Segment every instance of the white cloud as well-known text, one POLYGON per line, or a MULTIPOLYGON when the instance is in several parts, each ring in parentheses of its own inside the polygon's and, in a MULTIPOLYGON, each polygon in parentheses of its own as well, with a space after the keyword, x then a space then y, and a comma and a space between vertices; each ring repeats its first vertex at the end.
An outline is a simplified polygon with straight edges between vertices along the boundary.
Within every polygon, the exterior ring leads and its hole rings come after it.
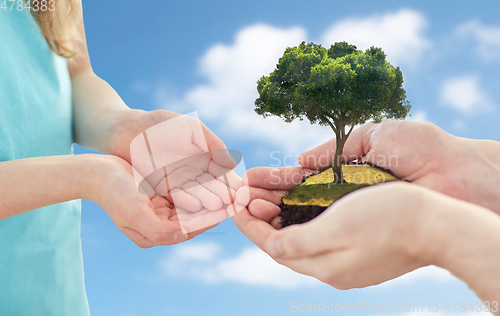
POLYGON ((207 84, 196 87, 186 94, 186 102, 197 107, 203 117, 214 119, 220 118, 220 114, 237 109, 246 108, 247 111, 254 108, 253 102, 256 97, 256 82, 262 76, 270 73, 283 53, 286 47, 298 45, 301 41, 305 40, 306 34, 305 30, 299 27, 295 27, 287 29, 281 29, 262 24, 256 24, 243 29, 237 33, 233 45, 215 44, 203 56, 200 61, 199 68, 200 73, 208 80, 207 84))
POLYGON ((500 26, 487 26, 483 24, 478 21, 470 21, 461 25, 457 28, 456 33, 460 36, 464 38, 471 38, 476 42, 475 52, 484 60, 488 61, 500 58, 500 26))
POLYGON ((475 75, 469 75, 450 79, 444 82, 441 89, 441 96, 440 98, 442 103, 447 105, 464 114, 471 114, 478 111, 484 111, 492 109, 492 102, 487 97, 480 85, 479 77, 475 75))
POLYGON ((421 110, 417 110, 413 112, 415 113, 411 113, 411 118, 410 116, 407 120, 413 121, 424 122, 430 122, 425 111, 421 110))
MULTIPOLYGON (((297 288, 303 286, 317 286, 321 284, 318 280, 297 273, 277 263, 257 247, 249 247, 244 249, 238 254, 231 256, 226 255, 223 248, 219 244, 212 242, 202 242, 192 243, 180 245, 160 261, 160 268, 164 274, 171 277, 191 279, 207 283, 216 283, 229 282, 278 288, 297 288)), ((399 287, 408 285, 416 281, 422 281, 442 283, 447 282, 462 282, 453 276, 446 270, 434 266, 430 266, 415 270, 396 279, 383 283, 379 287, 399 287)))
POLYGON ((386 52, 388 61, 397 65, 401 62, 405 62, 414 65, 422 56, 425 50, 431 47, 431 42, 424 34, 428 24, 426 18, 420 13, 416 11, 407 9, 403 9, 398 12, 372 16, 364 18, 352 18, 343 20, 336 23, 329 29, 325 33, 322 38, 322 42, 325 46, 329 46, 335 42, 344 41, 355 45, 360 49, 365 49, 374 46, 380 47, 386 52))
POLYGON ((243 249, 240 253, 232 257, 224 257, 222 249, 218 244, 209 242, 203 243, 191 243, 179 246, 170 254, 159 262, 164 273, 170 276, 197 280, 208 283, 232 282, 252 285, 256 285, 279 288, 296 288, 302 286, 316 286, 322 283, 313 278, 296 273, 289 269, 277 263, 265 253, 256 247, 243 249))

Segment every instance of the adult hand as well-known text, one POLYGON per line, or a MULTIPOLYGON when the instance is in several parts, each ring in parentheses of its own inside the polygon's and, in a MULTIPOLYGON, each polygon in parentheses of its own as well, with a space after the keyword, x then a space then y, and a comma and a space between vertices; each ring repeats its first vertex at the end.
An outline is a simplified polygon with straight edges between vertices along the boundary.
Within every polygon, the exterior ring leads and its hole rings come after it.
MULTIPOLYGON (((392 279, 420 267, 430 264, 435 252, 429 230, 427 226, 432 215, 425 204, 428 197, 433 197, 432 191, 405 183, 389 183, 378 185, 351 193, 332 205, 318 217, 304 224, 294 225, 278 230, 274 228, 267 222, 252 216, 246 209, 232 218, 237 226, 249 239, 266 252, 278 262, 300 273, 312 276, 339 289, 346 289, 370 286, 392 279)), ((284 186, 276 184, 275 189, 280 189, 284 186)))
MULTIPOLYGON (((347 162, 357 159, 389 170, 400 179, 409 181, 459 199, 477 204, 490 209, 500 214, 500 195, 498 191, 500 184, 500 143, 486 140, 474 140, 456 137, 445 132, 433 124, 418 122, 385 120, 379 124, 369 123, 353 131, 346 143, 343 152, 343 162, 347 162)), ((324 169, 332 165, 335 149, 335 138, 300 155, 299 162, 302 167, 312 169, 324 169)))
MULTIPOLYGON (((409 181, 459 199, 477 204, 490 209, 500 215, 500 196, 497 192, 500 182, 500 144, 494 141, 465 139, 448 134, 433 124, 419 122, 385 120, 380 124, 368 123, 353 131, 345 145, 342 158, 343 162, 349 162, 357 159, 389 170, 400 179, 409 181)), ((279 216, 280 210, 278 206, 283 195, 301 182, 303 176, 331 166, 335 152, 335 138, 300 155, 298 160, 302 167, 288 167, 278 168, 260 167, 248 170, 244 177, 244 184, 250 187, 236 194, 238 203, 249 205, 249 210, 253 215, 265 220, 279 216), (285 184, 278 191, 270 182, 285 184)), ((279 227, 279 218, 275 218, 274 226, 279 227)))
MULTIPOLYGON (((487 209, 455 199, 425 188, 402 182, 393 182, 362 189, 351 193, 334 204, 318 217, 306 223, 277 230, 268 223, 253 216, 246 209, 232 218, 240 230, 253 242, 278 262, 300 273, 312 276, 339 289, 361 288, 382 283, 418 268, 431 264, 446 268, 465 282, 483 301, 488 302, 489 310, 495 314, 499 314, 498 304, 500 289, 498 266, 500 255, 498 250, 500 219, 487 209)), ((282 189, 283 185, 276 185, 274 189, 282 189)))
MULTIPOLYGON (((485 311, 490 311, 495 315, 500 315, 500 288, 498 264, 500 257, 498 246, 500 242, 500 218, 488 209, 452 198, 420 186, 402 182, 393 182, 374 186, 355 191, 336 202, 316 218, 306 223, 277 230, 267 222, 252 216, 247 209, 232 217, 239 229, 252 241, 278 262, 300 273, 312 276, 339 289, 359 288, 379 284, 421 267, 432 264, 447 269, 466 283, 484 303, 485 311)), ((286 189, 286 185, 276 184, 273 189, 286 189)))

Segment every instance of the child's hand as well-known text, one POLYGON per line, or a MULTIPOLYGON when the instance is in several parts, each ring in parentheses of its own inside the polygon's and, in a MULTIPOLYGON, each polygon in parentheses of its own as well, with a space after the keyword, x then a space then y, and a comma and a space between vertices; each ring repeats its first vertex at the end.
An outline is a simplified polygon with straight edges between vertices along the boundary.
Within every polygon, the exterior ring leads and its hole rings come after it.
POLYGON ((148 186, 153 189, 147 194, 159 196, 152 200, 167 203, 172 212, 176 214, 184 232, 190 232, 215 225, 238 211, 233 203, 235 193, 242 185, 241 180, 231 169, 236 167, 235 161, 230 157, 224 143, 198 120, 194 118, 162 110, 149 112, 128 110, 121 114, 108 134, 108 152, 120 157, 132 165, 136 182, 148 186))
POLYGON ((113 156, 104 156, 96 155, 93 159, 95 166, 94 170, 96 177, 95 185, 90 191, 89 198, 101 206, 108 214, 118 228, 135 243, 140 247, 146 248, 158 245, 169 245, 185 241, 213 227, 218 223, 228 217, 226 209, 221 209, 217 211, 209 211, 204 208, 196 212, 188 211, 172 204, 167 198, 160 196, 148 196, 139 192, 134 178, 132 174, 132 167, 123 159, 113 156), (182 227, 190 233, 184 234, 178 217, 183 217, 182 227))

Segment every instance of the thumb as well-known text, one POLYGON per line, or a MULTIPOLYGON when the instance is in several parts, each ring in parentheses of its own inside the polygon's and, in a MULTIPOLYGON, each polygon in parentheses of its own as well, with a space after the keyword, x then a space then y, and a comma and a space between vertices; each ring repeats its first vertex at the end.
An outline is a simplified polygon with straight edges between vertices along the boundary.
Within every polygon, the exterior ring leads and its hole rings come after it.
POLYGON ((320 219, 318 220, 313 220, 304 224, 289 226, 278 231, 266 241, 264 249, 268 254, 274 258, 285 259, 295 259, 314 256, 333 249, 334 247, 334 240, 328 236, 330 236, 329 230, 325 222, 320 219))
MULTIPOLYGON (((342 155, 342 162, 346 163, 362 157, 367 153, 371 147, 370 142, 370 136, 373 130, 379 124, 367 123, 360 127, 353 130, 351 134, 345 143, 342 155)), ((304 168, 318 170, 322 170, 332 166, 334 159, 336 148, 336 139, 334 138, 318 146, 299 155, 298 160, 299 164, 304 168)))
POLYGON ((215 163, 231 170, 235 168, 239 163, 242 159, 242 154, 236 150, 228 149, 223 141, 218 137, 200 121, 207 146, 211 156, 211 160, 215 163))

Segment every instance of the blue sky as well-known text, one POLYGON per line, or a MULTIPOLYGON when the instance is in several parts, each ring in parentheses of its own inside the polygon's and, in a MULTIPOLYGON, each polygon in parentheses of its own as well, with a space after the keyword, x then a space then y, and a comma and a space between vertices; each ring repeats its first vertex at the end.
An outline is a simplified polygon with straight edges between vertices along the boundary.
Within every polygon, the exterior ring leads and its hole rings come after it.
MULTIPOLYGON (((119 3, 112 1, 84 1, 84 16, 89 50, 94 71, 114 87, 130 107, 148 110, 162 108, 185 113, 198 110, 200 119, 223 139, 229 147, 243 152, 246 167, 276 164, 278 158, 281 165, 294 164, 296 155, 334 136, 328 129, 303 122, 285 123, 276 118, 263 119, 253 112, 253 102, 256 96, 256 79, 271 71, 285 47, 297 45, 303 40, 329 45, 335 41, 345 40, 362 48, 373 45, 382 47, 393 64, 401 67, 405 80, 404 86, 412 106, 412 119, 432 122, 450 133, 464 137, 500 140, 498 122, 500 74, 500 2, 496 1, 349 1, 169 1, 150 3, 124 0, 119 3)), ((120 233, 103 210, 92 202, 83 201, 82 236, 88 297, 93 315, 289 315, 291 300, 301 304, 320 304, 324 301, 340 304, 362 301, 372 304, 427 304, 438 301, 478 301, 464 284, 438 268, 427 268, 383 285, 359 290, 339 291, 276 265, 246 239, 230 220, 191 241, 175 246, 140 249, 120 233)), ((88 151, 75 145, 76 154, 88 151)))

